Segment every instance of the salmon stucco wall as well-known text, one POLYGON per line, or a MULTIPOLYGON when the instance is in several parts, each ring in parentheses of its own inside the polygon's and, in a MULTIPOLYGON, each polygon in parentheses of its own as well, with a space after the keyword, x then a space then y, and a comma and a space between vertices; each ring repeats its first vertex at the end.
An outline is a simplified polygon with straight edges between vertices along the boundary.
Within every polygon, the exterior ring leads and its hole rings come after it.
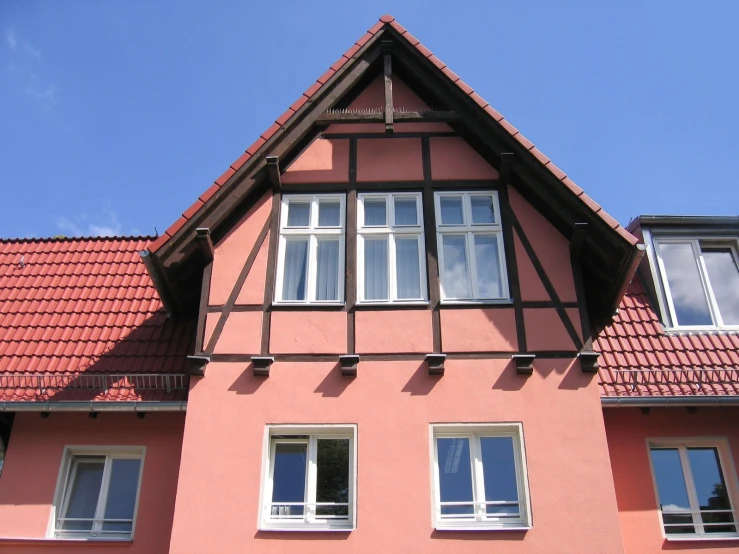
MULTIPOLYGON (((510 185, 508 189, 511 207, 555 291, 562 302, 573 302, 577 301, 572 269, 570 261, 569 241, 558 231, 529 203, 510 185)), ((542 287, 541 282, 533 267, 528 261, 518 264, 522 283, 522 300, 549 300, 548 295, 542 299, 542 287), (522 282, 530 279, 529 283, 522 282)), ((520 243, 520 238, 516 237, 516 249, 517 257, 526 256, 525 252, 520 243)))
MULTIPOLYGON (((643 414, 638 408, 614 408, 604 410, 604 418, 618 507, 625 554, 652 554, 664 551, 678 550, 686 554, 704 553, 708 551, 739 552, 739 539, 728 541, 668 541, 663 537, 654 485, 651 473, 647 441, 651 439, 720 437, 728 439, 729 447, 734 464, 723 468, 726 481, 733 481, 735 494, 737 490, 736 463, 739 459, 739 408, 699 408, 693 415, 683 408, 652 408, 648 414, 643 414)), ((735 508, 739 499, 734 497, 735 508)))
POLYGON ((622 548, 608 453, 597 386, 572 360, 536 359, 534 375, 521 377, 509 359, 448 360, 443 378, 430 377, 423 361, 360 362, 356 379, 342 378, 337 362, 273 363, 269 378, 255 378, 248 363, 210 363, 206 378, 192 380, 170 552, 174 554, 303 552, 307 554, 358 553, 474 553, 621 554, 622 548), (478 532, 436 532, 431 522, 430 422, 510 422, 523 422, 534 527, 527 531, 478 532), (350 532, 278 532, 257 530, 265 425, 281 423, 357 423, 357 528, 350 532))
POLYGON ((0 483, 0 552, 36 553, 75 552, 82 551, 93 554, 109 552, 116 543, 97 543, 85 544, 83 549, 79 544, 58 541, 42 546, 30 544, 8 544, 7 538, 45 538, 65 446, 142 446, 146 448, 134 540, 123 549, 132 554, 167 553, 173 516, 185 415, 169 413, 148 413, 144 419, 138 419, 134 413, 100 413, 96 419, 90 418, 87 413, 53 413, 47 418, 40 418, 38 413, 18 413, 15 420, 0 483))
POLYGON ((210 288, 209 305, 222 305, 226 303, 237 279, 246 262, 250 252, 271 212, 271 194, 268 193, 258 200, 224 238, 215 245, 213 267, 210 288))

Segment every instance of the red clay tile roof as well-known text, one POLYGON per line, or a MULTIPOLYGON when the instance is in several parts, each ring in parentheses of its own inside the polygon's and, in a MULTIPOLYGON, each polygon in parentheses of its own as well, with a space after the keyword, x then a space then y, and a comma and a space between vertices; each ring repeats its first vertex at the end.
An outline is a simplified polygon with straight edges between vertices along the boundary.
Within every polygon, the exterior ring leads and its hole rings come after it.
POLYGON ((360 48, 374 36, 388 26, 392 28, 440 69, 454 83, 469 96, 512 136, 517 140, 551 172, 555 177, 623 238, 634 246, 638 240, 610 216, 579 187, 571 180, 497 111, 426 48, 390 15, 383 15, 378 22, 336 61, 288 110, 275 120, 274 124, 257 139, 190 207, 158 238, 147 247, 151 252, 155 252, 169 240, 213 195, 239 169, 253 156, 257 154, 270 137, 286 124, 300 108, 326 84, 337 70, 356 55, 360 48))
POLYGON ((169 320, 138 252, 150 242, 150 237, 0 240, 0 400, 56 399, 173 400, 186 396, 186 391, 174 391, 170 394, 142 382, 127 385, 110 379, 105 388, 89 389, 90 375, 137 374, 182 374, 186 372, 186 357, 191 351, 194 334, 193 322, 169 320), (52 374, 39 384, 18 380, 31 374, 52 374), (72 387, 51 382, 63 375, 71 376, 72 387))
POLYGON ((613 324, 605 329, 595 344, 595 349, 601 352, 599 376, 602 396, 610 397, 617 396, 623 397, 739 395, 739 333, 665 333, 659 319, 658 314, 637 273, 627 290, 613 324))

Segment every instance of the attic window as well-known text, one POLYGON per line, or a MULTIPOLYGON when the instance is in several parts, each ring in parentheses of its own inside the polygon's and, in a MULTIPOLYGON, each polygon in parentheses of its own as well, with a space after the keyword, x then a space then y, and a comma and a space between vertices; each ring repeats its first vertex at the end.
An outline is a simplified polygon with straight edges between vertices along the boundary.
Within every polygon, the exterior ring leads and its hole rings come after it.
POLYGON ((655 240, 657 258, 672 326, 698 328, 714 327, 725 328, 739 328, 739 259, 736 240, 693 238, 664 238, 655 240))
POLYGON ((282 204, 276 290, 276 301, 280 303, 300 304, 313 303, 343 303, 344 287, 345 195, 284 195, 282 204))

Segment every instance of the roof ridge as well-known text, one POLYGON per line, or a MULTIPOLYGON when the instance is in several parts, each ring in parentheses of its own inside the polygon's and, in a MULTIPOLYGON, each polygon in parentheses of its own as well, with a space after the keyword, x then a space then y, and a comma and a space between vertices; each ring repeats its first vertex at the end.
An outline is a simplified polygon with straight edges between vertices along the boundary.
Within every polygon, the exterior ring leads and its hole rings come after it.
POLYGON ((159 236, 147 235, 116 235, 112 236, 75 236, 69 237, 65 236, 43 237, 0 237, 0 244, 26 243, 70 242, 87 241, 123 241, 140 240, 145 241, 156 240, 159 236))

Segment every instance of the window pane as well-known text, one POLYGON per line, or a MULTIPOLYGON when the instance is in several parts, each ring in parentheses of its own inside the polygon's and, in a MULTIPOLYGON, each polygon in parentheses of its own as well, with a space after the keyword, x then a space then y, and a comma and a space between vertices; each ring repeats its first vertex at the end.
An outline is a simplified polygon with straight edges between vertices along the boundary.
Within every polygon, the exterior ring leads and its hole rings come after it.
POLYGON ((711 287, 723 321, 724 325, 739 325, 739 270, 730 249, 711 249, 702 251, 711 287))
POLYGON ((493 198, 490 194, 485 196, 470 196, 471 204, 472 222, 475 224, 495 224, 495 217, 493 203, 493 198))
POLYGON ((339 240, 318 240, 317 259, 316 300, 339 300, 339 274, 339 240))
POLYGON ((349 439, 317 439, 317 478, 316 503, 345 503, 347 506, 316 506, 316 515, 321 516, 329 515, 338 516, 348 516, 349 488, 349 439))
POLYGON ((418 225, 417 202, 415 198, 395 198, 394 201, 395 213, 394 211, 395 219, 395 225, 418 225))
POLYGON ((446 298, 471 298, 468 282, 468 275, 466 249, 466 237, 458 235, 442 235, 442 241, 444 264, 444 280, 443 285, 446 298))
POLYGON ((308 249, 308 239, 286 240, 286 245, 283 280, 283 289, 282 300, 294 300, 301 301, 305 300, 306 290, 307 257, 308 249))
POLYGON ((455 197, 445 196, 439 197, 440 201, 441 223, 445 225, 456 224, 460 225, 464 223, 462 196, 455 197))
MULTIPOLYGON (((704 524, 733 523, 734 519, 730 511, 731 507, 719 460, 717 448, 687 448, 692 475, 701 512, 701 518, 704 524), (726 513, 714 512, 727 509, 726 513)), ((705 525, 704 530, 707 533, 736 532, 736 527, 732 525, 705 525)))
POLYGON ((364 238, 364 276, 365 300, 388 300, 388 246, 387 238, 364 238))
MULTIPOLYGON (((106 506, 104 515, 104 519, 133 519, 136 497, 138 486, 141 463, 141 459, 113 459, 106 506)), ((107 522, 102 525, 104 530, 113 531, 130 532, 132 528, 132 522, 107 522)))
POLYGON ((499 271, 499 254, 497 237, 494 235, 475 235, 474 239, 477 270, 477 281, 479 298, 500 298, 502 295, 502 289, 499 271))
POLYGON ((68 492, 69 496, 65 518, 80 518, 89 519, 89 521, 64 521, 61 527, 64 530, 81 530, 88 531, 92 530, 93 523, 100 491, 105 463, 104 458, 76 458, 73 464, 72 476, 73 480, 72 487, 68 492))
POLYGON ((319 218, 318 227, 337 227, 341 226, 340 209, 340 201, 319 201, 319 218))
POLYGON ((273 485, 272 502, 280 504, 271 506, 271 516, 279 516, 302 515, 304 511, 304 506, 290 503, 305 503, 305 485, 307 457, 307 444, 290 444, 280 443, 276 445, 273 476, 273 485))
POLYGON ((396 265, 397 293, 398 299, 417 299, 421 298, 419 257, 418 237, 406 238, 397 237, 395 242, 396 250, 396 265))
POLYGON ((651 454, 654 472, 657 485, 660 508, 663 513, 663 519, 666 533, 670 534, 689 533, 694 533, 691 514, 682 512, 690 512, 690 507, 683 472, 678 449, 674 448, 668 449, 661 449, 651 448, 651 454), (686 524, 676 526, 673 524, 686 524))
POLYGON ((310 203, 302 202, 296 202, 290 201, 288 204, 288 211, 287 226, 292 227, 308 227, 310 224, 310 203))
POLYGON ((364 214, 365 218, 364 225, 369 226, 383 226, 387 225, 386 202, 384 198, 380 199, 370 199, 366 198, 364 201, 364 214))
POLYGON ((506 515, 514 517, 519 517, 518 496, 513 437, 482 437, 480 438, 486 501, 503 501, 511 504, 490 505, 486 506, 486 514, 506 515))
POLYGON ((711 325, 712 321, 691 244, 687 243, 660 243, 659 249, 664 265, 678 325, 711 325))
POLYGON ((441 515, 470 515, 474 513, 470 456, 469 438, 437 438, 439 484, 439 496, 441 503, 441 515), (469 502, 469 505, 443 506, 443 502, 469 502))

